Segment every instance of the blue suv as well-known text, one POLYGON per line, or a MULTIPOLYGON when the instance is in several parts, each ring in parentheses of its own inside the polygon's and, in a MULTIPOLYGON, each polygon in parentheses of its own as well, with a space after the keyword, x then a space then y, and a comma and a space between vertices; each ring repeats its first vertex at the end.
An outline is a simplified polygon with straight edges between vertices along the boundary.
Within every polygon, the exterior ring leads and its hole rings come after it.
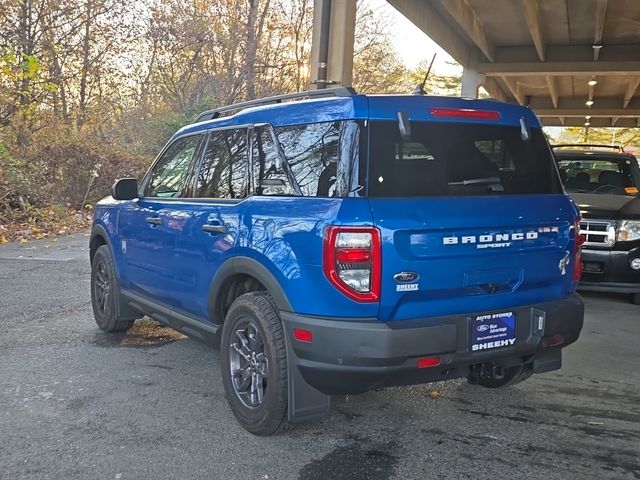
POLYGON ((332 394, 354 394, 377 388, 461 378, 486 387, 504 387, 561 367, 561 349, 577 340, 583 324, 583 303, 575 291, 580 272, 579 212, 563 190, 553 157, 536 116, 525 107, 491 101, 409 95, 359 95, 349 89, 332 89, 242 103, 204 113, 174 135, 140 183, 133 179, 119 179, 110 196, 97 203, 90 245, 93 310, 98 326, 105 331, 125 330, 143 314, 219 348, 223 384, 230 407, 241 425, 253 434, 268 435, 283 431, 290 425, 327 414, 332 394))

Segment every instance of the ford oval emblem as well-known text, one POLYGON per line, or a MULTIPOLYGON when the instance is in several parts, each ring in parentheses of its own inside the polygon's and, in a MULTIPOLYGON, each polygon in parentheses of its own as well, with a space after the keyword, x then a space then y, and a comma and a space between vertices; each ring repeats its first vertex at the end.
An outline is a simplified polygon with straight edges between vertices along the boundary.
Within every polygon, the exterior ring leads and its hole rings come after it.
POLYGON ((419 273, 407 271, 409 272, 400 272, 394 275, 394 280, 395 280, 399 283, 414 283, 418 281, 420 277, 419 273))
POLYGON ((490 326, 486 324, 482 324, 478 326, 477 329, 478 332, 484 332, 488 330, 489 330, 490 326))

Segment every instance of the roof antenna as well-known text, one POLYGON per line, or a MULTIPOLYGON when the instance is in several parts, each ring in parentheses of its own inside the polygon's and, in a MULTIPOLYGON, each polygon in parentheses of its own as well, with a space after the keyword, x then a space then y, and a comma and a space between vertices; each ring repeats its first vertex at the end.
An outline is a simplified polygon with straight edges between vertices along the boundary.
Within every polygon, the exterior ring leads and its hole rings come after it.
POLYGON ((421 84, 417 85, 415 89, 412 93, 414 95, 426 95, 426 91, 424 89, 427 80, 434 62, 437 54, 437 52, 434 54, 427 71, 425 76, 421 84))

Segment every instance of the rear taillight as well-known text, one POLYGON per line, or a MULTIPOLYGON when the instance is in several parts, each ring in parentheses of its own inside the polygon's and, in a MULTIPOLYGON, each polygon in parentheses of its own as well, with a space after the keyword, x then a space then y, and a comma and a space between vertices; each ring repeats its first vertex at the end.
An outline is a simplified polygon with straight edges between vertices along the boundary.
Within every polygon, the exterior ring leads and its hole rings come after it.
POLYGON ((328 228, 325 233, 323 255, 323 272, 331 284, 351 299, 362 302, 373 302, 378 301, 380 294, 381 261, 380 242, 380 232, 374 227, 342 227, 334 226, 328 228))
POLYGON ((573 276, 573 281, 579 281, 582 275, 583 269, 581 257, 581 248, 585 241, 585 236, 580 233, 580 224, 581 218, 577 218, 574 228, 574 240, 575 244, 574 253, 573 276))

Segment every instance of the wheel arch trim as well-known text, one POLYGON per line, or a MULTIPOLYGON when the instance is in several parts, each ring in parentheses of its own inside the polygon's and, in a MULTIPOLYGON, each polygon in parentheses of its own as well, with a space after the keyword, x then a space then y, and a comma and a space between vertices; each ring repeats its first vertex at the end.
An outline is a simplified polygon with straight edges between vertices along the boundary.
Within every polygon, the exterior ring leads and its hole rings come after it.
MULTIPOLYGON (((242 274, 253 277, 263 285, 271 296, 276 306, 279 310, 292 311, 291 305, 280 283, 270 270, 258 261, 252 258, 243 256, 237 256, 229 259, 218 268, 209 289, 209 306, 213 305, 216 300, 221 289, 229 278, 235 275, 242 274)), ((222 323, 213 318, 211 320, 215 323, 222 323)))
MULTIPOLYGON (((103 225, 99 224, 95 224, 92 228, 91 232, 89 246, 97 236, 102 237, 106 243, 109 247, 114 258, 114 264, 117 278, 120 279, 120 271, 118 261, 116 261, 116 255, 111 238, 106 229, 103 225)), ((92 258, 91 246, 89 249, 90 262, 92 258)))

